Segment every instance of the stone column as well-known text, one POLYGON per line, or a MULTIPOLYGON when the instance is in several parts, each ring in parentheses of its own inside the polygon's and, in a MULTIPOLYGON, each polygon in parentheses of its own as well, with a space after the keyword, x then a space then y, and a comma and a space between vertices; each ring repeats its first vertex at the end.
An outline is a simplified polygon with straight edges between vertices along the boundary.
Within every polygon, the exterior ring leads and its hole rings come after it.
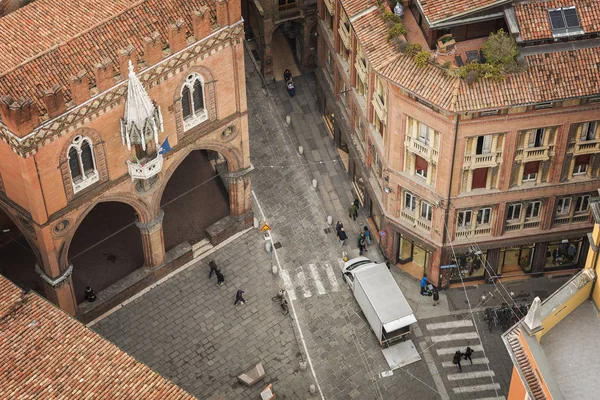
POLYGON ((157 216, 152 220, 144 223, 140 222, 136 222, 136 226, 140 229, 144 256, 144 267, 151 269, 161 265, 165 259, 165 249, 162 223, 164 216, 164 211, 160 210, 157 216))
POLYGON ((251 186, 250 173, 255 169, 251 164, 249 167, 241 169, 237 171, 227 173, 222 175, 229 183, 230 211, 231 217, 243 218, 246 220, 248 216, 252 216, 251 195, 251 186))

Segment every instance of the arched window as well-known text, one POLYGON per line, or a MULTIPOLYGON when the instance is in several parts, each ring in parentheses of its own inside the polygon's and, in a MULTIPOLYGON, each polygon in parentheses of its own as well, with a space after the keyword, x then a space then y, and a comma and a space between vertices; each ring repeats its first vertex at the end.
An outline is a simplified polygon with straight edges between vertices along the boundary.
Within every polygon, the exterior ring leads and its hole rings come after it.
POLYGON ((181 91, 182 113, 184 124, 184 130, 187 130, 199 124, 208 119, 208 113, 205 107, 205 100, 204 79, 199 75, 195 73, 187 77, 181 91))
POLYGON ((95 162, 92 145, 90 139, 78 135, 73 138, 72 144, 69 147, 67 155, 74 193, 75 193, 85 188, 98 181, 99 175, 95 165, 95 162))

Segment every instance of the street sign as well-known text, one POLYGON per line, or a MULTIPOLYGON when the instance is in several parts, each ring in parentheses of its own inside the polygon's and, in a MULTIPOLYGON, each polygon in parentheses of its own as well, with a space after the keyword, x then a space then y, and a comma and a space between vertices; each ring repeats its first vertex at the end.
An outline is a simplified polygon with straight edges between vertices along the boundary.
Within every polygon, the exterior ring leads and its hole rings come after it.
POLYGON ((260 231, 262 232, 266 231, 270 231, 271 230, 270 226, 265 222, 267 221, 265 221, 263 226, 261 227, 260 231))
POLYGON ((379 235, 382 237, 386 237, 387 235, 387 233, 386 232, 382 230, 383 231, 379 231, 379 235))

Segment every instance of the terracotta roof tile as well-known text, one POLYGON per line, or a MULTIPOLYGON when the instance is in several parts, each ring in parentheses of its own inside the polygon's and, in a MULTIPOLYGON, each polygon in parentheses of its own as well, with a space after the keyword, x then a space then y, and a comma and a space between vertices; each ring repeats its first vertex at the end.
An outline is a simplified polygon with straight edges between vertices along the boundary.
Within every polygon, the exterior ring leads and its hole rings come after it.
POLYGON ((14 98, 27 97, 36 100, 40 109, 44 109, 44 104, 40 99, 43 91, 58 85, 62 87, 68 100, 70 99, 69 78, 82 69, 86 70, 91 81, 94 81, 94 65, 107 58, 111 59, 114 67, 118 69, 118 51, 132 44, 140 55, 143 51, 143 38, 157 30, 166 41, 168 25, 181 18, 186 22, 188 32, 192 32, 191 13, 207 5, 214 17, 215 0, 114 0, 110 1, 92 0, 78 0, 66 2, 51 0, 38 0, 0 19, 0 65, 0 95, 9 95, 14 98))
POLYGON ((434 23, 447 18, 456 16, 460 14, 467 13, 482 8, 491 6, 496 3, 500 4, 508 2, 506 0, 417 0, 420 4, 424 15, 430 24, 434 23))
POLYGON ((4 364, 0 372, 0 399, 68 399, 77 398, 112 399, 196 399, 194 397, 118 348, 33 292, 21 297, 22 290, 0 275, 0 357, 4 364))
POLYGON ((387 37, 388 27, 383 21, 377 9, 353 21, 352 26, 361 45, 367 59, 373 68, 377 70, 393 61, 398 56, 398 52, 393 44, 387 42, 387 37))
POLYGON ((521 37, 525 41, 552 38, 552 30, 549 18, 548 10, 558 8, 575 6, 578 14, 581 26, 586 33, 596 32, 600 32, 600 0, 531 0, 530 1, 517 3, 514 6, 521 37))
POLYGON ((377 4, 374 0, 339 0, 348 18, 351 18, 363 11, 377 4))

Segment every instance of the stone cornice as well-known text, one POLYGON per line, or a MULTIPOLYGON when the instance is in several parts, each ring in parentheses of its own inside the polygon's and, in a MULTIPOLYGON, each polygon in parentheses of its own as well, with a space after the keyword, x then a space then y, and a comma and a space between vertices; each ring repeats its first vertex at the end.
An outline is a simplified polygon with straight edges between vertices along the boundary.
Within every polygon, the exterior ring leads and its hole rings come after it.
POLYGON ((140 222, 135 222, 135 224, 140 230, 143 234, 147 234, 151 233, 157 229, 161 227, 164 217, 164 211, 161 209, 156 217, 152 220, 144 223, 140 222))
POLYGON ((73 269, 73 265, 69 264, 68 268, 64 271, 56 278, 51 278, 41 269, 36 262, 35 269, 36 273, 38 273, 41 278, 52 287, 57 287, 66 280, 67 280, 72 273, 73 269))
MULTIPOLYGON (((45 122, 29 134, 21 139, 8 130, 6 126, 0 123, 0 139, 9 144, 15 153, 26 158, 32 156, 44 145, 83 126, 93 119, 124 102, 127 91, 127 81, 122 81, 110 89, 92 98, 86 102, 51 120, 45 122)), ((207 37, 189 46, 183 50, 166 58, 160 62, 142 71, 138 75, 140 80, 148 90, 178 73, 197 59, 207 57, 214 52, 214 48, 218 46, 228 46, 232 42, 242 41, 243 29, 243 21, 239 20, 236 24, 219 29, 207 37)))

